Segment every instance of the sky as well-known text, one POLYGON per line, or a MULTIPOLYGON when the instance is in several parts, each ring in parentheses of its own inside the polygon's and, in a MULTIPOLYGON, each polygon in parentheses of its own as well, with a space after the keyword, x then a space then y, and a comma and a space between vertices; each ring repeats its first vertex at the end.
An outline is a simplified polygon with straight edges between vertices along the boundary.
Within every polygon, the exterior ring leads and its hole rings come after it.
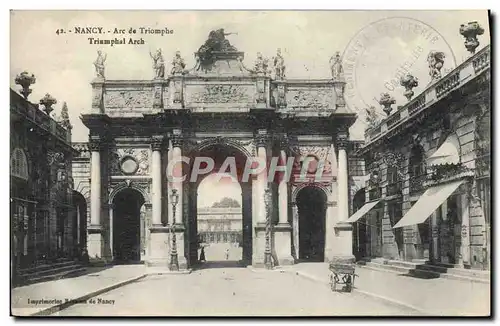
POLYGON ((162 48, 169 72, 171 59, 176 51, 180 51, 189 68, 194 66, 194 52, 203 44, 211 30, 222 28, 227 32, 238 33, 226 37, 238 50, 245 52, 244 64, 252 68, 257 51, 270 58, 281 48, 285 61, 288 78, 331 78, 329 60, 335 52, 347 53, 362 41, 365 50, 356 54, 354 79, 346 84, 346 100, 349 107, 361 116, 351 129, 351 139, 362 139, 365 126, 364 108, 373 105, 384 116, 376 99, 383 92, 388 92, 395 97, 398 106, 406 103, 402 87, 386 87, 400 65, 408 61, 412 64, 411 73, 420 79, 419 87, 414 90, 417 95, 429 82, 426 57, 429 51, 435 50, 444 52, 446 56, 443 72, 452 69, 468 56, 463 37, 459 33, 460 25, 475 20, 485 29, 484 35, 479 36, 480 48, 490 43, 487 11, 439 11, 198 11, 11 11, 11 61, 10 82, 11 88, 18 90, 19 86, 14 84, 15 75, 25 70, 36 75, 37 80, 29 99, 35 103, 48 92, 57 99, 55 114, 59 114, 63 101, 67 102, 73 128, 73 141, 88 141, 88 131, 79 119, 80 113, 91 111, 91 82, 94 77, 93 62, 99 49, 107 54, 106 79, 152 79, 154 73, 149 52, 162 48), (102 27, 106 30, 124 29, 128 32, 132 28, 139 33, 139 28, 166 28, 174 32, 167 35, 135 35, 144 39, 145 45, 90 45, 87 38, 102 36, 68 33, 76 27, 102 27), (418 32, 427 28, 440 37, 433 44, 418 32), (63 29, 66 33, 55 33, 63 29))
POLYGON ((199 185, 198 188, 197 205, 199 208, 204 207, 211 207, 213 203, 217 202, 226 197, 234 199, 241 205, 242 203, 242 192, 241 187, 237 181, 230 174, 224 173, 213 173, 204 178, 199 185))

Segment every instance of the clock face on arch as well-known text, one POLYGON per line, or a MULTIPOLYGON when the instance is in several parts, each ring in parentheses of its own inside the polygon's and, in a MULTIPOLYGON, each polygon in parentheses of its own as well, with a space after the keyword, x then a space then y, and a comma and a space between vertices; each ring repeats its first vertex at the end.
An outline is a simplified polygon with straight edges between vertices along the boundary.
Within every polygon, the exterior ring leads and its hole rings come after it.
POLYGON ((136 173, 139 167, 139 165, 135 158, 131 156, 126 156, 122 158, 120 165, 120 167, 123 173, 128 175, 136 173))

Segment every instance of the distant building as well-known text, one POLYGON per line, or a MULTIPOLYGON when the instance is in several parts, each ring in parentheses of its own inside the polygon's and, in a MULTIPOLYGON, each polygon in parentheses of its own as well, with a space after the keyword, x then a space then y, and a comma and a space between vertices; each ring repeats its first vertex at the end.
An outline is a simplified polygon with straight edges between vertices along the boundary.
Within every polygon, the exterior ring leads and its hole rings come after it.
POLYGON ((227 207, 224 208, 212 207, 200 208, 197 211, 198 215, 197 219, 198 231, 198 238, 203 243, 240 243, 242 240, 242 213, 241 208, 227 207))
MULTIPOLYGON (((85 248, 86 229, 74 213, 72 201, 73 187, 71 163, 74 152, 71 145, 71 127, 65 104, 59 122, 50 117, 51 107, 56 101, 48 94, 40 101, 42 110, 12 89, 10 89, 10 206, 11 236, 11 261, 14 284, 21 282, 26 278, 37 280, 37 265, 50 265, 51 267, 44 266, 46 276, 52 269, 56 270, 64 260, 72 259, 80 255, 80 248, 85 248)), ((21 94, 30 95, 29 85, 34 82, 34 77, 24 73, 17 77, 16 82, 24 86, 21 94)))

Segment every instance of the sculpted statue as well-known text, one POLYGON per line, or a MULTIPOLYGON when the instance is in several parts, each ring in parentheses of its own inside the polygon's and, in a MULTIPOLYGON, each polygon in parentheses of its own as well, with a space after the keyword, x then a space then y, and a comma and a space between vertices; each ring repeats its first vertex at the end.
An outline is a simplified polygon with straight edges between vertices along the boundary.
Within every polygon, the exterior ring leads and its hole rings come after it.
POLYGON ((164 78, 165 72, 165 66, 164 59, 162 54, 161 49, 157 49, 156 53, 154 55, 150 53, 150 57, 152 58, 153 62, 153 68, 155 71, 155 78, 164 78))
POLYGON ((259 51, 257 54, 257 57, 254 68, 254 72, 258 74, 266 74, 268 71, 268 64, 269 66, 268 60, 266 57, 265 59, 259 51))
POLYGON ((329 61, 331 69, 332 78, 336 80, 340 79, 342 78, 344 73, 341 61, 340 52, 336 52, 335 56, 332 56, 329 61))
POLYGON ((368 124, 368 127, 371 128, 375 127, 378 123, 379 122, 379 118, 376 112, 375 107, 371 106, 371 107, 367 109, 365 107, 366 115, 366 120, 368 124))
POLYGON ((181 56, 181 55, 180 51, 176 51, 175 55, 172 61, 172 65, 171 74, 174 75, 182 74, 184 73, 185 65, 184 59, 181 56))
POLYGON ((281 49, 279 48, 278 47, 276 56, 273 59, 274 66, 276 77, 276 79, 280 80, 285 78, 285 67, 284 60, 281 54, 281 49))
POLYGON ((105 78, 105 68, 106 54, 103 54, 101 50, 97 50, 98 56, 94 62, 94 64, 96 72, 97 77, 101 78, 105 78))
POLYGON ((427 60, 429 67, 429 76, 430 74, 432 80, 438 79, 442 77, 441 72, 441 68, 443 67, 445 55, 443 52, 431 51, 428 56, 427 60))
POLYGON ((208 38, 205 42, 199 49, 197 54, 197 58, 200 63, 200 67, 197 69, 203 68, 205 69, 213 63, 213 52, 233 52, 238 50, 233 46, 230 43, 225 37, 232 34, 237 34, 235 33, 225 33, 223 28, 216 30, 212 30, 209 34, 208 38))

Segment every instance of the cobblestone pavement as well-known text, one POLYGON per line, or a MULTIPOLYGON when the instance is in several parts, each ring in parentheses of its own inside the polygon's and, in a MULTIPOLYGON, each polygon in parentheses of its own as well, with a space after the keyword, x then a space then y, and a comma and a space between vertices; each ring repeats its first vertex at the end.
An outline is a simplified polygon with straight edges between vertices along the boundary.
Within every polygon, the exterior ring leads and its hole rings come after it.
POLYGON ((415 311, 355 293, 333 293, 326 285, 283 271, 254 271, 248 268, 211 268, 196 271, 187 275, 166 275, 150 276, 92 299, 87 303, 77 304, 55 314, 61 316, 288 316, 307 315, 311 316, 380 315, 416 315, 415 311))

